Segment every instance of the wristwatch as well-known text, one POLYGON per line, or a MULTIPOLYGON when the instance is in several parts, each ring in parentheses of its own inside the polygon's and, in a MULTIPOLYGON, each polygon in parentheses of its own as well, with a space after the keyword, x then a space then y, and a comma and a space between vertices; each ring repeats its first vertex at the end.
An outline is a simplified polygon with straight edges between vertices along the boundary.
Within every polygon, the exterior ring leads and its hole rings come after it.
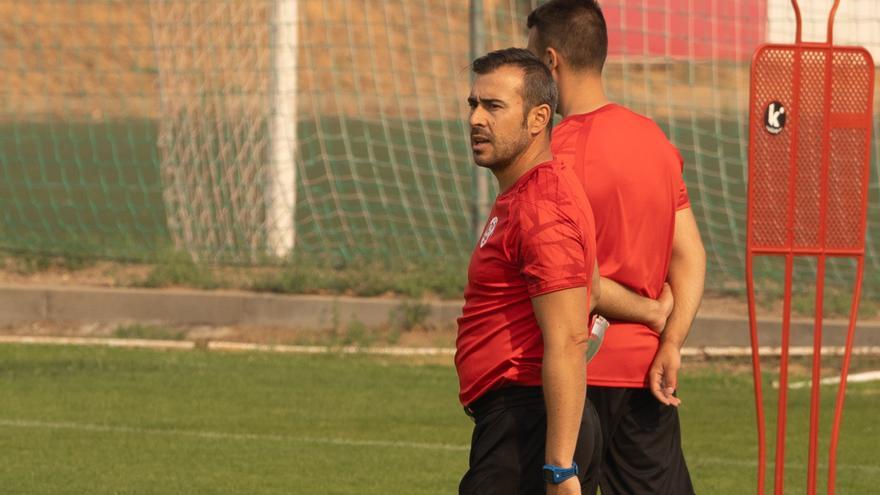
POLYGON ((577 475, 578 473, 578 465, 573 461, 570 468, 563 468, 553 465, 547 464, 543 466, 543 471, 544 479, 547 483, 555 485, 559 484, 568 479, 577 475))

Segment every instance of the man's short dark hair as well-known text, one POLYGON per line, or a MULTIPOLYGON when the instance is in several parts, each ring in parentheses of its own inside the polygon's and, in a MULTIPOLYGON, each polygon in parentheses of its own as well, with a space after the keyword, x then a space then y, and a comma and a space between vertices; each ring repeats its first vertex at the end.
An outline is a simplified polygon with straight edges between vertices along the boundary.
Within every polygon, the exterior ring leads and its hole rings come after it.
POLYGON ((532 11, 526 20, 528 29, 536 28, 537 34, 537 46, 540 52, 552 47, 576 70, 592 70, 601 73, 607 56, 608 40, 606 22, 599 4, 594 0, 551 0, 532 11))
POLYGON ((520 68, 523 72, 522 96, 525 116, 533 108, 545 104, 550 106, 551 116, 555 114, 558 100, 558 89, 547 66, 533 54, 527 50, 519 48, 508 48, 494 51, 475 59, 472 65, 472 69, 475 74, 482 75, 491 73, 504 66, 512 66, 520 68))

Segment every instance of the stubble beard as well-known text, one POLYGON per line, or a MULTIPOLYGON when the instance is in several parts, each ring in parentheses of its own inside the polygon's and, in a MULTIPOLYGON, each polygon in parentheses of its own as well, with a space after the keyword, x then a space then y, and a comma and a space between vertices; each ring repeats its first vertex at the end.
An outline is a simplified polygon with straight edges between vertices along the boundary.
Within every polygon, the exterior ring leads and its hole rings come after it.
POLYGON ((503 143, 499 146, 498 142, 493 140, 494 155, 481 160, 474 154, 474 161, 477 166, 498 172, 506 168, 511 164, 525 151, 529 144, 526 119, 523 119, 521 131, 514 140, 508 143, 503 143))

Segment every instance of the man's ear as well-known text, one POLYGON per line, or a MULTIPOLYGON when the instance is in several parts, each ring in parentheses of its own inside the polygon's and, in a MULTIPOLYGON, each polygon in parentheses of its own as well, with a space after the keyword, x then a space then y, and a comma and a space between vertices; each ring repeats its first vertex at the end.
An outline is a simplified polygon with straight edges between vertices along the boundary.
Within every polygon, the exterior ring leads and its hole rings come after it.
POLYGON ((534 136, 544 132, 551 123, 553 116, 549 105, 545 104, 542 104, 531 109, 528 116, 528 120, 529 132, 534 136))
POLYGON ((552 47, 547 47, 545 53, 545 59, 544 61, 551 73, 555 74, 559 67, 560 61, 559 53, 552 47))

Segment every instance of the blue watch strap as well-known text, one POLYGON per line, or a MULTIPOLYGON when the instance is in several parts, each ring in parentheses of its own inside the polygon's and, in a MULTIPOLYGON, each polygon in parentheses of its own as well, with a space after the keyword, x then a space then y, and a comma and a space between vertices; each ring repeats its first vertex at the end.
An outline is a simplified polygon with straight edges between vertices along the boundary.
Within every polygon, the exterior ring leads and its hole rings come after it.
POLYGON ((546 482, 554 485, 559 484, 568 479, 577 475, 578 473, 578 465, 573 461, 570 468, 562 468, 558 466, 547 464, 543 466, 544 478, 546 482))

